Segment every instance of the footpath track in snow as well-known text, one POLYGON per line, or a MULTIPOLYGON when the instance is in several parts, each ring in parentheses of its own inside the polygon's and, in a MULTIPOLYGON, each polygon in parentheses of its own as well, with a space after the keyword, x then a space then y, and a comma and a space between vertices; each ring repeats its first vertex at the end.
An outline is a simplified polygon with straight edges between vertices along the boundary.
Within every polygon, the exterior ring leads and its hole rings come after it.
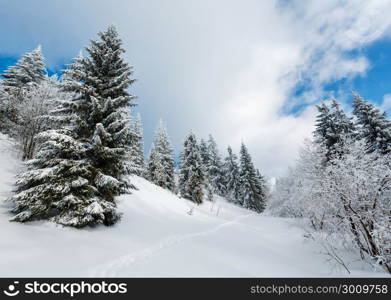
POLYGON ((254 214, 248 214, 246 215, 238 216, 231 220, 218 225, 211 229, 199 232, 189 234, 177 235, 168 237, 154 245, 143 250, 128 254, 117 258, 109 262, 94 268, 89 274, 89 276, 94 277, 117 277, 117 270, 123 270, 130 267, 132 264, 140 263, 144 260, 154 255, 158 254, 161 250, 166 249, 196 238, 206 236, 213 234, 217 232, 221 229, 230 225, 237 224, 239 220, 247 217, 254 214))

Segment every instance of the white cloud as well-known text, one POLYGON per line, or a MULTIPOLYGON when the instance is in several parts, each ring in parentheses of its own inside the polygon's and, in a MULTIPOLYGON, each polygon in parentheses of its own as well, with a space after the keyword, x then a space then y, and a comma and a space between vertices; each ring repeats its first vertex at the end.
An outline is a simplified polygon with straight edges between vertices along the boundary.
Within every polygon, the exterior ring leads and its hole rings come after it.
POLYGON ((383 98, 383 102, 381 106, 380 105, 381 110, 386 111, 387 111, 391 110, 391 94, 385 94, 383 98))
POLYGON ((325 98, 328 94, 323 90, 324 84, 343 78, 351 78, 358 75, 364 75, 370 64, 366 57, 350 55, 349 51, 359 49, 389 33, 390 23, 387 13, 391 7, 391 1, 298 1, 279 11, 272 10, 264 13, 271 14, 276 13, 278 21, 265 31, 255 47, 253 58, 244 75, 240 76, 235 92, 223 109, 224 113, 219 121, 229 120, 230 129, 226 131, 225 140, 245 138, 251 149, 256 152, 257 163, 271 175, 281 174, 288 164, 292 164, 303 139, 310 136, 316 111, 312 105, 296 116, 282 114, 280 110, 293 104, 314 103, 325 98), (310 91, 294 99, 291 95, 292 87, 304 79, 310 91), (272 43, 268 37, 273 34, 272 43))
POLYGON ((323 88, 325 84, 333 80, 363 75, 370 66, 370 62, 364 55, 352 55, 351 50, 356 51, 388 34, 391 21, 387 13, 391 10, 391 1, 344 0, 304 1, 209 0, 134 1, 117 0, 111 1, 37 1, 31 2, 25 1, 23 6, 18 1, 3 3, 0 15, 0 34, 3 40, 0 50, 0 54, 19 54, 41 43, 50 65, 61 63, 63 59, 72 57, 94 36, 96 31, 111 23, 117 25, 125 43, 129 60, 134 64, 138 81, 134 88, 135 93, 139 96, 140 110, 144 118, 146 136, 150 137, 160 116, 167 121, 169 133, 178 149, 185 134, 191 129, 204 137, 211 131, 221 145, 230 144, 237 149, 241 139, 247 143, 257 164, 263 172, 271 176, 281 175, 286 167, 293 163, 302 140, 310 135, 316 111, 312 105, 327 95, 323 88), (299 82, 305 82, 309 87, 306 93, 297 98, 291 95, 292 88, 299 82), (291 115, 283 113, 288 108, 304 104, 310 105, 301 112, 291 115))

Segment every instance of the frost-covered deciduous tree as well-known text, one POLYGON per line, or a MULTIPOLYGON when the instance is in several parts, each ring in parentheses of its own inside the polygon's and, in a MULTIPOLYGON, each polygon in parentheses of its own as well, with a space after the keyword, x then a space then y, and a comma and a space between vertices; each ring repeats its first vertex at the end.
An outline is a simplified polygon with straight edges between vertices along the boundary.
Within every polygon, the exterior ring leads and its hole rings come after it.
POLYGON ((132 186, 128 181, 126 175, 130 173, 129 158, 131 136, 129 120, 129 107, 133 105, 133 96, 129 94, 128 88, 134 80, 130 78, 133 69, 122 59, 122 43, 114 27, 110 26, 106 31, 99 33, 100 39, 91 41, 91 45, 87 47, 88 57, 79 56, 66 72, 62 88, 73 96, 68 99, 60 99, 59 104, 52 112, 52 120, 57 123, 60 129, 48 130, 38 135, 42 142, 34 160, 28 161, 28 170, 19 175, 17 183, 17 194, 11 197, 15 204, 14 212, 18 214, 12 220, 23 222, 38 219, 51 219, 60 224, 77 227, 102 223, 110 226, 120 218, 115 208, 114 196, 127 192, 132 186))
POLYGON ((246 208, 260 213, 265 209, 266 205, 266 192, 262 183, 258 178, 256 170, 254 166, 250 155, 244 143, 242 142, 240 152, 240 175, 241 189, 240 193, 242 206, 246 208))
POLYGON ((148 169, 148 176, 149 180, 157 185, 170 190, 174 192, 175 184, 175 176, 174 172, 175 166, 173 151, 167 132, 166 127, 162 120, 160 120, 154 135, 152 146, 150 153, 147 167, 148 169))
POLYGON ((325 226, 325 216, 334 213, 333 208, 327 202, 322 200, 322 195, 323 191, 325 168, 324 162, 326 158, 327 149, 325 147, 307 140, 300 151, 298 160, 294 168, 289 169, 287 176, 279 179, 270 201, 270 206, 275 208, 278 215, 289 217, 303 217, 308 218, 312 227, 316 230, 322 230, 325 226), (275 200, 282 202, 280 206, 276 208, 275 200))
POLYGON ((50 122, 49 113, 54 107, 56 100, 61 96, 59 91, 57 77, 55 76, 43 81, 35 87, 23 92, 24 101, 17 104, 16 108, 18 112, 18 117, 19 121, 15 124, 11 131, 20 144, 23 160, 32 159, 35 152, 37 141, 35 138, 40 132, 50 129, 53 124, 50 122))
MULTIPOLYGON (((334 244, 343 242, 344 247, 354 248, 358 250, 362 259, 369 259, 384 267, 391 274, 391 155, 380 146, 382 139, 370 139, 364 125, 358 120, 358 130, 352 134, 346 134, 346 131, 339 131, 338 141, 338 150, 330 154, 328 144, 317 138, 312 142, 308 141, 302 151, 295 167, 291 169, 287 176, 278 180, 270 202, 270 210, 277 215, 291 217, 303 217, 309 220, 313 231, 313 235, 317 236, 317 240, 328 249, 336 249, 334 244), (327 156, 328 163, 324 164, 327 156)), ((366 111, 373 109, 360 99, 356 100, 356 105, 365 107, 366 111)), ((321 123, 317 122, 317 128, 318 132, 321 123)), ((381 126, 376 129, 381 130, 381 126)))
POLYGON ((200 155, 199 146, 197 142, 196 137, 192 132, 186 138, 184 144, 184 148, 180 156, 181 161, 180 165, 179 184, 179 188, 181 196, 198 204, 201 204, 203 201, 204 194, 203 190, 205 177, 204 177, 201 157, 200 155))
POLYGON ((226 185, 226 196, 228 200, 232 202, 237 204, 242 205, 241 200, 241 196, 240 191, 241 187, 240 176, 240 170, 237 156, 233 153, 232 148, 228 145, 227 151, 228 155, 225 159, 224 166, 224 170, 226 185))
POLYGON ((347 150, 348 153, 341 159, 336 159, 333 163, 326 171, 326 175, 324 189, 324 195, 330 204, 334 202, 337 214, 328 217, 336 219, 336 221, 343 221, 346 231, 350 231, 357 247, 363 254, 367 255, 375 260, 391 273, 391 154, 379 155, 375 152, 369 154, 364 151, 368 148, 365 141, 356 141, 351 143, 347 150))
POLYGON ((268 210, 274 215, 281 217, 303 217, 303 213, 300 209, 295 200, 294 195, 294 190, 297 186, 295 181, 297 178, 295 175, 296 168, 289 168, 286 175, 282 177, 277 178, 274 186, 274 190, 268 202, 268 210))

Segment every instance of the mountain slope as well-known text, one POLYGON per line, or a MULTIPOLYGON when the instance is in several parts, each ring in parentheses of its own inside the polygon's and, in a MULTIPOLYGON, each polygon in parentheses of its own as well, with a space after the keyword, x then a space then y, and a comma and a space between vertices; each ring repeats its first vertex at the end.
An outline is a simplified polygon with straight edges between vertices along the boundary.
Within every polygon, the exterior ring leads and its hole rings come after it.
MULTIPOLYGON (((220 198, 216 204, 207 203, 197 207, 191 203, 138 177, 131 178, 138 188, 133 194, 119 197, 118 202, 119 210, 124 214, 121 222, 111 227, 100 226, 81 230, 61 227, 49 222, 35 222, 24 224, 8 222, 10 205, 2 201, 11 194, 14 173, 21 167, 13 149, 12 141, 7 140, 5 136, 0 136, 0 277, 31 276, 49 277, 54 276, 100 276, 147 277, 151 276, 166 277, 198 276, 261 277, 282 277, 349 276, 346 272, 329 264, 318 246, 304 237, 304 232, 295 220, 262 216, 232 205, 220 198)), ((351 276, 388 276, 384 273, 377 273, 361 262, 351 267, 351 276)))

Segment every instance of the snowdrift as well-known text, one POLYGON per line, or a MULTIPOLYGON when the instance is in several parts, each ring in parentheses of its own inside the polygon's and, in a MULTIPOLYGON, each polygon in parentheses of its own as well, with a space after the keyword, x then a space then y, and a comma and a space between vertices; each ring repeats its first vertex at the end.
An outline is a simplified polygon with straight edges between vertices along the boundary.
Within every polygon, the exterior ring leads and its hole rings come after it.
POLYGON ((139 177, 133 177, 132 181, 139 188, 130 195, 125 195, 118 198, 118 207, 123 215, 119 223, 111 227, 100 226, 81 230, 59 226, 49 222, 33 222, 25 224, 9 222, 11 204, 3 201, 11 194, 14 176, 22 165, 16 156, 13 143, 4 136, 0 136, 0 277, 68 277, 100 276, 111 277, 216 277, 306 277, 341 276, 389 276, 381 271, 376 271, 361 262, 351 266, 351 274, 329 263, 317 245, 304 237, 304 233, 296 220, 262 216, 232 205, 220 197, 214 204, 208 203, 198 206, 154 185, 139 177))

